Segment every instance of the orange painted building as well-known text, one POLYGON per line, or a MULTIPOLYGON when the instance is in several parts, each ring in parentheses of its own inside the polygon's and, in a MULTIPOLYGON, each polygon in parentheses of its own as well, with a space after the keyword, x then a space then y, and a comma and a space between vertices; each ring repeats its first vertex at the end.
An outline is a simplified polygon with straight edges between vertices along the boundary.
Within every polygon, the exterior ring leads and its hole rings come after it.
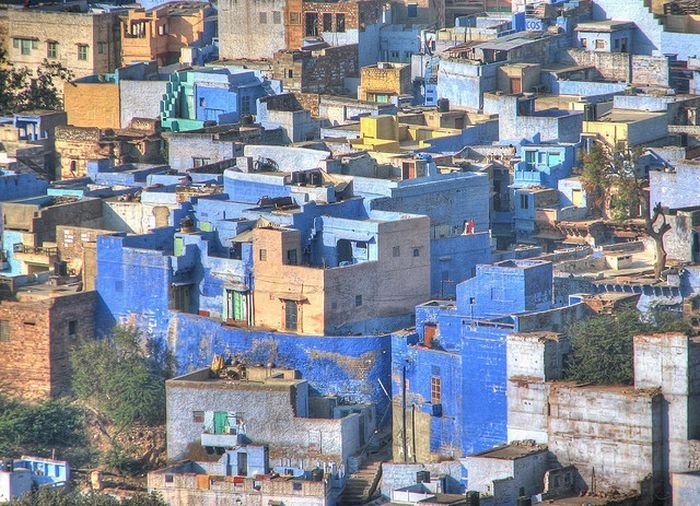
POLYGON ((205 37, 205 21, 206 13, 210 8, 208 4, 201 3, 180 2, 169 4, 149 10, 141 9, 129 10, 127 16, 121 21, 121 31, 122 65, 127 65, 134 62, 154 60, 160 65, 166 65, 177 62, 180 57, 180 50, 192 43, 201 40, 205 37))
POLYGON ((336 329, 355 323, 395 317, 411 313, 417 304, 430 298, 430 250, 429 237, 430 219, 424 216, 403 215, 397 220, 347 220, 347 224, 355 222, 359 230, 364 224, 376 232, 377 242, 365 245, 376 252, 371 254, 374 260, 343 264, 333 267, 310 265, 304 258, 301 233, 296 229, 271 226, 253 229, 253 246, 255 287, 253 298, 255 326, 308 335, 332 335, 336 329))

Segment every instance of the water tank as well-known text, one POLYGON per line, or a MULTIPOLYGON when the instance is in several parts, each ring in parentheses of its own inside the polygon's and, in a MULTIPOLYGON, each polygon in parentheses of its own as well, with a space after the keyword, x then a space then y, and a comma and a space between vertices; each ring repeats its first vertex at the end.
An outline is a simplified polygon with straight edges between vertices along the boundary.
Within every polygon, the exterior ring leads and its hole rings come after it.
POLYGON ((450 109, 450 104, 449 99, 445 98, 440 98, 437 102, 437 108, 439 112, 448 112, 450 109))

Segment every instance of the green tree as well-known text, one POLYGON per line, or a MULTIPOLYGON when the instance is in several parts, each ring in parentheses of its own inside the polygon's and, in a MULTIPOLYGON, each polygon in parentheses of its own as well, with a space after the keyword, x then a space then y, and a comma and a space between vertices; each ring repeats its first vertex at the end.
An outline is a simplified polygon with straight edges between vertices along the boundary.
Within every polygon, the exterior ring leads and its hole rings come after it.
POLYGON ((84 415, 81 409, 63 400, 49 400, 34 404, 26 404, 12 400, 0 398, 0 455, 7 456, 18 456, 23 453, 29 453, 42 456, 50 456, 53 450, 62 450, 70 446, 82 444, 84 440, 84 415))
POLYGON ((640 148, 608 151, 601 143, 595 143, 584 157, 584 162, 580 177, 584 188, 591 201, 595 214, 608 217, 618 223, 641 216, 644 221, 645 232, 655 243, 655 255, 654 274, 657 279, 661 279, 665 268, 667 255, 663 239, 664 235, 671 229, 660 203, 656 203, 652 210, 644 195, 647 181, 640 173, 638 163, 642 153, 640 148))
POLYGON ((0 113, 5 114, 37 109, 58 110, 62 108, 61 94, 58 89, 57 83, 62 82, 70 83, 73 78, 73 73, 61 64, 56 62, 50 62, 46 59, 33 71, 26 67, 16 67, 9 62, 4 48, 4 41, 0 40, 0 113))
POLYGON ((91 493, 84 494, 74 490, 64 489, 59 489, 41 488, 20 498, 9 502, 7 506, 127 506, 167 506, 167 504, 158 493, 138 493, 131 497, 120 502, 119 500, 111 496, 103 494, 91 493))
POLYGON ((142 337, 136 328, 127 326, 118 326, 108 339, 86 343, 71 354, 71 363, 73 371, 73 386, 78 396, 110 419, 121 429, 137 423, 155 424, 160 422, 164 419, 165 397, 164 381, 167 376, 167 359, 157 352, 158 348, 142 337))
POLYGON ((572 352, 570 356, 565 375, 568 378, 584 383, 607 384, 631 384, 633 380, 633 336, 644 333, 672 331, 690 334, 691 326, 668 311, 658 311, 653 313, 648 321, 642 320, 638 311, 634 309, 625 309, 612 314, 600 315, 585 321, 579 321, 567 330, 571 340, 572 352))

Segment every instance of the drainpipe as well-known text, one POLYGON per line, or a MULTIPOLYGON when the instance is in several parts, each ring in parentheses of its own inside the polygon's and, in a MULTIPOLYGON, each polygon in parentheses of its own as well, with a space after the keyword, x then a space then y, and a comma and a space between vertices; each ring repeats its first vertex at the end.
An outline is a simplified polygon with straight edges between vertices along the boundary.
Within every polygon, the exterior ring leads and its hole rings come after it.
POLYGON ((405 362, 402 371, 402 436, 403 458, 403 462, 404 464, 408 463, 407 448, 407 436, 406 431, 407 427, 406 418, 406 376, 407 370, 405 362))

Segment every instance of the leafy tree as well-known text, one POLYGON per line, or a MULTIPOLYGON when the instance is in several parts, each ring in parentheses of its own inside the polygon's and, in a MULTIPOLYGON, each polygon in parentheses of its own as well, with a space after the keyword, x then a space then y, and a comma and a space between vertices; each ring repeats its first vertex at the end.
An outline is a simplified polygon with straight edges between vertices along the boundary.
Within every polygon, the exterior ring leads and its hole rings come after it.
POLYGON ((146 494, 140 493, 122 501, 108 495, 92 493, 84 494, 74 490, 42 488, 20 498, 9 502, 7 506, 127 506, 168 506, 159 494, 155 493, 146 494))
POLYGON ((168 375, 164 363, 168 361, 155 345, 142 337, 136 328, 127 326, 118 326, 108 339, 86 343, 71 354, 71 363, 73 370, 73 385, 77 395, 113 421, 121 429, 137 423, 153 424, 161 422, 164 416, 165 398, 164 379, 168 375))
POLYGON ((16 401, 0 398, 0 455, 9 456, 17 456, 23 453, 29 453, 48 457, 54 449, 62 450, 69 446, 82 444, 84 440, 84 417, 81 409, 63 400, 49 400, 30 405, 16 401))
POLYGON ((0 113, 10 113, 38 109, 58 110, 62 108, 61 94, 56 86, 58 82, 70 82, 73 78, 73 73, 61 64, 56 62, 50 62, 46 59, 33 71, 26 67, 16 67, 8 61, 6 53, 3 48, 4 42, 0 40, 0 113))
POLYGON ((639 313, 634 309, 625 309, 616 313, 600 315, 585 321, 578 322, 568 329, 571 340, 572 351, 566 372, 568 378, 584 383, 607 384, 631 384, 633 380, 633 337, 638 334, 673 331, 689 334, 691 330, 690 325, 668 311, 657 311, 646 321, 641 319, 639 313))
POLYGON ((671 229, 660 203, 656 203, 651 213, 644 195, 647 180, 639 174, 638 164, 641 153, 640 149, 607 151, 600 143, 595 143, 584 157, 583 169, 580 176, 584 188, 591 200, 594 211, 599 216, 607 216, 618 223, 639 216, 638 211, 641 209, 646 234, 655 242, 655 255, 654 274, 656 279, 661 279, 667 256, 663 240, 664 235, 671 229))

